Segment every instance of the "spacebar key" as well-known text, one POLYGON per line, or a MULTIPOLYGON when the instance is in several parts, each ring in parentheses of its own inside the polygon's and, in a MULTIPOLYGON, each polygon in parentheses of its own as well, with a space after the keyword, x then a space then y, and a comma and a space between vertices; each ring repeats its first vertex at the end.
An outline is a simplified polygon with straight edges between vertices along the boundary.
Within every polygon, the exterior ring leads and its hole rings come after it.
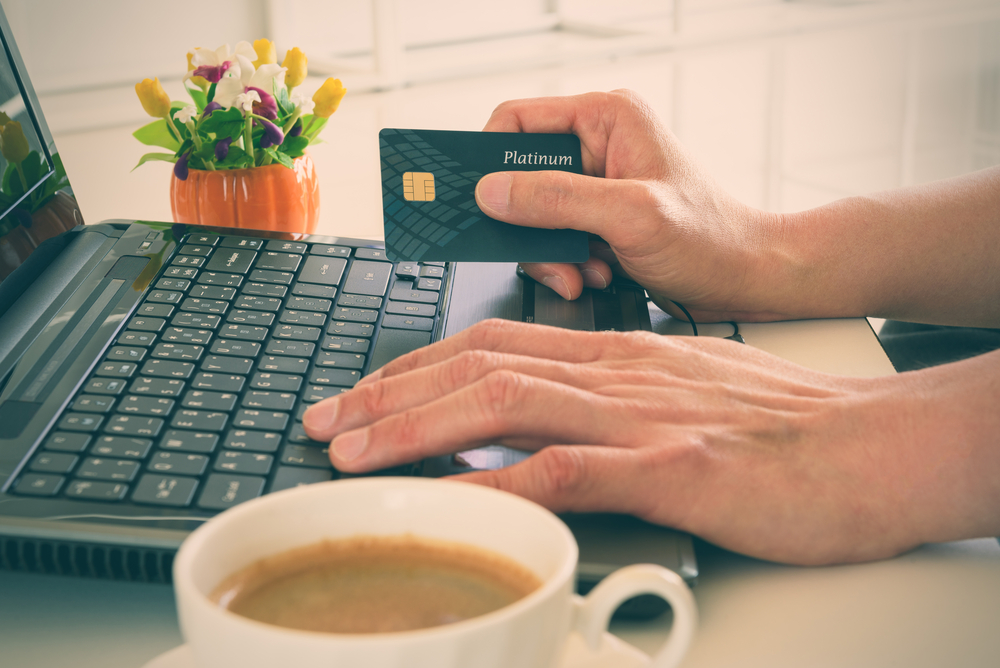
POLYGON ((419 348, 430 344, 431 332, 396 329, 381 329, 371 357, 369 373, 375 371, 394 359, 419 348))

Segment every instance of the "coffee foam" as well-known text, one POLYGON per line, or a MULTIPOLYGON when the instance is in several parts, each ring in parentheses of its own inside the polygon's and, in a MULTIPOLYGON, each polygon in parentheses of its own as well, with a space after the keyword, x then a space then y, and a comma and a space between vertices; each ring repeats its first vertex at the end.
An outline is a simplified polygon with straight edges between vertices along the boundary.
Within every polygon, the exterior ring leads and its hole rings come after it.
POLYGON ((337 540, 327 540, 266 557, 229 576, 211 593, 212 600, 238 614, 267 623, 304 630, 337 633, 374 633, 395 632, 443 625, 486 614, 519 600, 542 585, 540 579, 529 569, 503 555, 471 545, 408 535, 396 536, 360 536, 337 540))

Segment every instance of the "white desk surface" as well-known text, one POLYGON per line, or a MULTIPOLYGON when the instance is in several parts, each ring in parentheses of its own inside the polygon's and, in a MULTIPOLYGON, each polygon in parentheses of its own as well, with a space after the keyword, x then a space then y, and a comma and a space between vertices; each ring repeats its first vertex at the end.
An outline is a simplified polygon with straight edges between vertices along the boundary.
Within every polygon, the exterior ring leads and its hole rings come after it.
MULTIPOLYGON (((997 27, 995 5, 989 17, 959 15, 908 21, 833 21, 830 28, 741 40, 663 53, 427 85, 385 93, 349 96, 325 133, 326 143, 312 150, 322 181, 323 213, 319 233, 368 238, 382 237, 376 132, 381 126, 479 130, 496 104, 506 99, 630 87, 641 93, 723 186, 749 204, 784 211, 810 207, 841 196, 941 178, 1000 160, 981 128, 969 125, 976 117, 976 82, 986 82, 989 26, 997 27)), ((695 590, 702 621, 686 667, 785 666, 996 666, 1000 660, 1000 547, 994 539, 927 546, 895 559, 869 564, 823 568, 794 568, 761 562, 699 544, 700 580, 695 590)), ((0 666, 135 668, 181 642, 170 587, 0 572, 0 666)), ((144 150, 129 134, 144 121, 139 114, 133 126, 64 133, 55 122, 56 139, 87 221, 127 217, 161 221, 171 217, 167 197, 169 165, 151 164, 129 172, 144 150)), ((746 342, 817 369, 851 375, 879 375, 893 372, 864 319, 741 325, 746 342)), ((616 627, 631 641, 649 651, 666 620, 616 627)), ((56 117, 68 100, 51 99, 56 117)), ((729 335, 723 324, 705 334, 729 335)))
MULTIPOLYGON (((762 562, 698 544, 701 577, 693 592, 699 607, 700 627, 684 668, 758 667, 767 668, 837 667, 852 668, 896 666, 920 668, 996 666, 1000 650, 1000 548, 992 538, 924 547, 892 560, 866 564, 820 568, 794 568, 762 562)), ((0 663, 7 667, 139 668, 147 661, 181 643, 172 591, 168 586, 91 580, 0 571, 0 663)), ((667 620, 616 625, 615 631, 645 651, 653 651, 667 620)))

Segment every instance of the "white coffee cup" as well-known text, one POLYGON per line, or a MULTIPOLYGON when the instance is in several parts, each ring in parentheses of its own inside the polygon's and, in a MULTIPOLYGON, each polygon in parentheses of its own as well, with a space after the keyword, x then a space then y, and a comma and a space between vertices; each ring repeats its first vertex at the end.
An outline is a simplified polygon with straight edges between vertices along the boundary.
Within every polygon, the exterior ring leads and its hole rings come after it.
POLYGON ((174 562, 174 579, 181 629, 199 668, 294 666, 298 668, 558 668, 570 633, 575 630, 593 653, 600 651, 610 617, 621 602, 645 592, 666 598, 673 610, 673 625, 664 646, 646 665, 657 668, 675 667, 691 642, 696 624, 696 607, 690 591, 677 574, 656 565, 624 567, 604 580, 584 599, 572 593, 578 550, 574 537, 564 523, 546 509, 514 495, 480 486, 455 481, 409 478, 370 478, 338 481, 294 488, 244 503, 217 516, 192 533, 183 544, 174 562), (209 595, 224 578, 260 559, 328 539, 348 538, 359 535, 400 536, 404 534, 477 546, 505 555, 532 570, 544 584, 524 598, 497 611, 449 625, 413 631, 370 634, 338 634, 303 631, 261 623, 230 612, 210 600, 209 595))

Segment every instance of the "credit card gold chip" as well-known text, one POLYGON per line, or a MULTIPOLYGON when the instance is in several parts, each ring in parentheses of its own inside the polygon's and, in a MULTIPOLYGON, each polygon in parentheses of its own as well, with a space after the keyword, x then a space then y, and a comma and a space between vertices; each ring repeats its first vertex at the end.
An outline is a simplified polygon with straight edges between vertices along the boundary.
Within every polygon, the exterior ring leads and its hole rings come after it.
POLYGON ((405 172, 402 177, 403 181, 403 189, 404 199, 408 201, 433 201, 435 198, 435 189, 434 174, 425 172, 405 172))

